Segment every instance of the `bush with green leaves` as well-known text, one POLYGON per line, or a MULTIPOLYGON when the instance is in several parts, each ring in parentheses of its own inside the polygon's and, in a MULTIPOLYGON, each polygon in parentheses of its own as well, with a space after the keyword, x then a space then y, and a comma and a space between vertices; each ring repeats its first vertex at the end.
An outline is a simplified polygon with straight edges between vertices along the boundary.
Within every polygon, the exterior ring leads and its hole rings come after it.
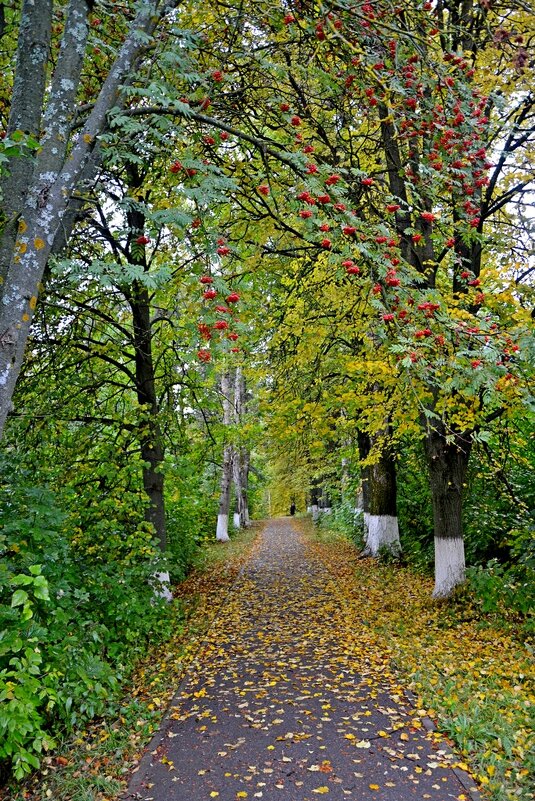
POLYGON ((118 689, 137 658, 144 652, 147 642, 170 635, 180 616, 180 611, 155 596, 152 578, 155 569, 154 550, 147 556, 145 541, 137 554, 131 547, 127 558, 118 559, 116 554, 87 554, 70 542, 68 525, 69 515, 51 490, 31 485, 29 476, 15 457, 0 459, 0 716, 0 760, 11 764, 15 777, 19 778, 38 766, 41 753, 52 746, 56 735, 112 708, 117 700, 118 689))
POLYGON ((354 542, 359 546, 363 546, 363 526, 362 515, 358 514, 353 503, 348 500, 341 500, 332 506, 330 514, 320 513, 318 523, 321 529, 335 532, 341 534, 354 542))
POLYGON ((469 568, 468 579, 480 602, 483 611, 487 613, 497 613, 508 618, 521 618, 524 632, 531 635, 535 634, 535 526, 509 532, 510 558, 506 563, 500 563, 497 558, 490 559, 486 565, 469 568))
POLYGON ((182 580, 194 564, 201 544, 214 537, 217 514, 217 495, 206 486, 206 481, 201 470, 196 469, 195 459, 174 455, 167 458, 165 467, 166 473, 166 504, 167 534, 171 574, 174 581, 182 580))

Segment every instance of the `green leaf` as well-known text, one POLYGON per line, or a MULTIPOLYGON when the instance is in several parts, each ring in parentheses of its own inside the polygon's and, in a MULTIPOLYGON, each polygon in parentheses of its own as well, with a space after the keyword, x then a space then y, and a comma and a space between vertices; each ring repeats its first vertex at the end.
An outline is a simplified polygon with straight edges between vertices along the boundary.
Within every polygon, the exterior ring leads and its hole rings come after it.
POLYGON ((18 606, 22 605, 27 603, 29 597, 27 592, 20 589, 15 591, 12 598, 11 606, 12 608, 18 606))
POLYGON ((48 584, 44 576, 37 576, 35 580, 34 585, 33 591, 36 598, 43 600, 50 600, 48 584))

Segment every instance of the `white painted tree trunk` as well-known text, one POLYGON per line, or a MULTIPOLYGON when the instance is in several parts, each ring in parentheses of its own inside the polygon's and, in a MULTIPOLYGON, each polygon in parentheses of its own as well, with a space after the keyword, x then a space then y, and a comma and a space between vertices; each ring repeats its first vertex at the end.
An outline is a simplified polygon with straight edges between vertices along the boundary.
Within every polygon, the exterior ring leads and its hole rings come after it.
POLYGON ((377 449, 374 463, 364 465, 362 469, 362 496, 364 533, 365 543, 362 556, 378 557, 383 549, 397 558, 401 553, 396 498, 396 482, 395 461, 388 445, 387 429, 372 437, 362 433, 359 438, 359 452, 362 460, 368 459, 373 448, 377 449))
POLYGON ((228 532, 228 514, 219 513, 217 519, 216 540, 222 542, 228 542, 230 539, 228 532))
POLYGON ((169 602, 173 600, 173 595, 170 589, 170 576, 168 570, 163 572, 157 572, 154 574, 154 578, 157 583, 155 589, 155 595, 160 598, 162 598, 169 602))
POLYGON ((244 524, 243 495, 241 457, 241 449, 233 448, 232 458, 233 464, 233 478, 235 493, 235 510, 233 514, 233 527, 238 530, 241 529, 244 524))
POLYGON ((465 561, 462 518, 463 496, 472 444, 472 435, 470 431, 456 433, 452 442, 449 438, 450 430, 438 425, 428 431, 425 442, 434 514, 435 556, 435 580, 434 597, 447 597, 465 578, 465 561))
POLYGON ((397 516, 365 514, 365 524, 367 528, 367 535, 366 546, 367 550, 371 556, 375 557, 379 555, 382 549, 386 549, 396 556, 400 551, 399 531, 398 520, 397 516))
POLYGON ((317 504, 313 504, 311 507, 312 518, 313 522, 317 521, 319 517, 319 507, 317 504))
POLYGON ((443 538, 435 537, 435 585, 433 593, 433 597, 445 597, 449 596, 455 587, 465 581, 465 561, 464 542, 462 538, 443 538))

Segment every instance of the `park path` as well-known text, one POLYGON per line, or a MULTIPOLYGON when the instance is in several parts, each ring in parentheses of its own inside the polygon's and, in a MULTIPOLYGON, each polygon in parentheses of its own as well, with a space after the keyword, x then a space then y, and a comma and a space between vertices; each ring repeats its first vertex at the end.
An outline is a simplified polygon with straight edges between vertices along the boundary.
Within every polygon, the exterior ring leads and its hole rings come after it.
POLYGON ((161 727, 144 755, 124 797, 125 801, 233 801, 258 798, 267 801, 315 801, 323 795, 332 801, 410 801, 420 799, 468 801, 477 797, 469 777, 454 767, 456 759, 433 732, 427 731, 381 653, 365 648, 367 638, 353 627, 335 580, 290 518, 268 521, 249 559, 172 702, 161 727))

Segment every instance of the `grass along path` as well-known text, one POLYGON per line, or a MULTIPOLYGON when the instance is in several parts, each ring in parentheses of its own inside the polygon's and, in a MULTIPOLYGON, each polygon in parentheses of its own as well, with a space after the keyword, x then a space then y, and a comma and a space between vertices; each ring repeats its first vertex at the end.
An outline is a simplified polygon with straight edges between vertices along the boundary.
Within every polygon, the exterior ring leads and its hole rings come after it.
POLYGON ((511 626, 506 628, 490 615, 482 614, 467 592, 448 602, 431 600, 433 581, 406 568, 377 564, 373 559, 360 560, 354 546, 346 540, 326 533, 314 532, 304 520, 301 525, 308 534, 310 546, 318 555, 336 579, 337 588, 345 600, 349 625, 359 629, 364 625, 371 650, 375 644, 388 653, 390 660, 417 696, 417 702, 462 751, 463 759, 470 768, 487 796, 495 801, 531 801, 535 796, 535 642, 518 637, 511 626))

